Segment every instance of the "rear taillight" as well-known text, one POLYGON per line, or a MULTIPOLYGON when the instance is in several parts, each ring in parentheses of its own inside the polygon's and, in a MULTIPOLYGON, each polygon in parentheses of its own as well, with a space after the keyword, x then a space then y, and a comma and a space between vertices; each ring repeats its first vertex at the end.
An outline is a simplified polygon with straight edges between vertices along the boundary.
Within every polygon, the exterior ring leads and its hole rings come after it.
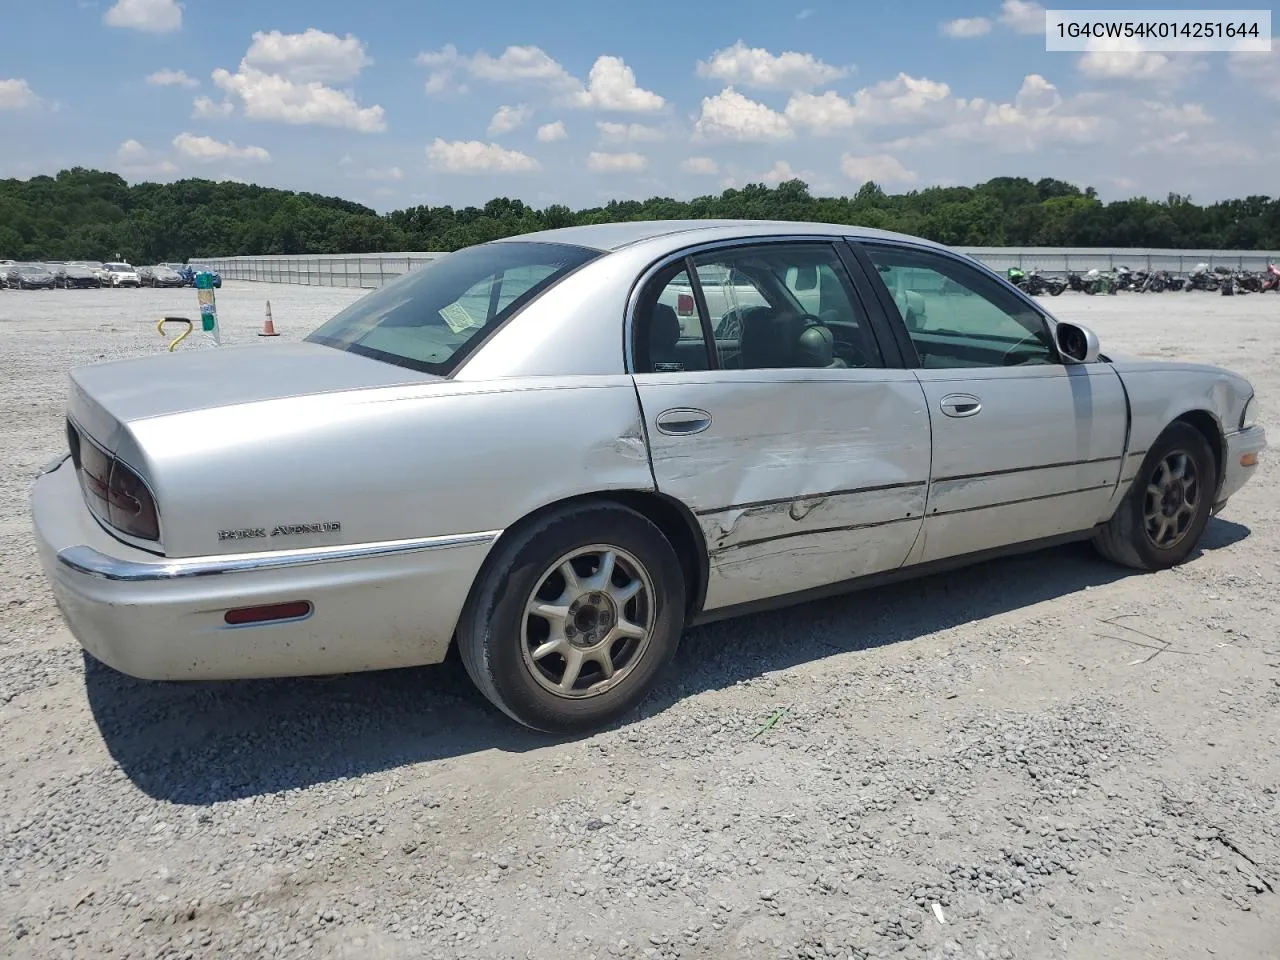
POLYGON ((108 523, 130 536, 149 541, 159 541, 158 516, 155 503, 145 484, 137 474, 119 460, 114 460, 111 472, 108 493, 108 523))
POLYGON ((135 471, 118 459, 109 455, 86 437, 72 424, 68 422, 67 430, 72 456, 87 504, 92 512, 107 525, 130 537, 141 540, 158 542, 160 538, 158 512, 154 499, 145 483, 135 471))

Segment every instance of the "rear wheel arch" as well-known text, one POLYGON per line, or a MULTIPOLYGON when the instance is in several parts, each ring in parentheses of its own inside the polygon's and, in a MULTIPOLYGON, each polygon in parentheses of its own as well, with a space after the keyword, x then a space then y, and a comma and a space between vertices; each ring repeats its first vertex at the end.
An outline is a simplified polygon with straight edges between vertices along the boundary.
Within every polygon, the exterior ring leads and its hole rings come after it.
POLYGON ((681 574, 686 587, 686 622, 691 621, 701 610, 705 598, 709 574, 709 560, 705 539, 694 515, 682 502, 656 491, 633 489, 616 489, 577 495, 548 503, 532 511, 507 527, 490 548, 489 556, 475 577, 472 593, 488 572, 492 558, 500 554, 500 545, 516 536, 526 527, 537 523, 550 514, 570 507, 597 504, 613 504, 629 508, 647 519, 657 527, 673 548, 681 564, 681 574))

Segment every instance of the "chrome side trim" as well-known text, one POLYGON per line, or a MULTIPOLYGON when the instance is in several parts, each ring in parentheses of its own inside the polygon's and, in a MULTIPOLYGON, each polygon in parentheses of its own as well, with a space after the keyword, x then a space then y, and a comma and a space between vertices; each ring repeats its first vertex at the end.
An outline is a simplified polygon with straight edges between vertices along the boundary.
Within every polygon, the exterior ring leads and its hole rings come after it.
POLYGON ((474 533, 255 553, 173 559, 165 561, 145 562, 117 559, 85 545, 66 547, 58 552, 57 559, 61 565, 77 573, 104 580, 134 582, 163 581, 259 571, 314 564, 364 559, 492 543, 503 531, 487 531, 474 533))

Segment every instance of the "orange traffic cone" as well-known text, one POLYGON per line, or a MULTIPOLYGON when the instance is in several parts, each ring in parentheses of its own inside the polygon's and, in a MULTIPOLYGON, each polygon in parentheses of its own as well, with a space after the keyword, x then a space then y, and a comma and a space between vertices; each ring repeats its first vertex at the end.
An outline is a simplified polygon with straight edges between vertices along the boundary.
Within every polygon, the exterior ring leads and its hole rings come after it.
POLYGON ((275 331, 269 299, 266 303, 266 310, 263 328, 259 335, 265 337, 272 337, 280 335, 275 331))

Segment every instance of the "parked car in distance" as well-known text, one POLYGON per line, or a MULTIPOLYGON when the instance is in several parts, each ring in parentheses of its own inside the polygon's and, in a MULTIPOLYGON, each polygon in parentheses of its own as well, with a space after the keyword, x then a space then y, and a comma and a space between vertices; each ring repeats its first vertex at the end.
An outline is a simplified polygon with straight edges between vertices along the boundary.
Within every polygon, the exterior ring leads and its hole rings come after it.
POLYGON ((215 288, 220 288, 222 285, 222 278, 219 272, 210 268, 195 264, 189 264, 188 268, 190 272, 192 286, 195 284, 195 275, 201 272, 205 272, 210 274, 212 278, 212 283, 215 288))
POLYGON ((89 264, 72 262, 65 265, 60 278, 59 285, 66 289, 77 288, 97 288, 103 285, 102 281, 95 270, 89 264))
POLYGON ((167 263, 160 265, 168 268, 178 274, 186 286, 194 286, 194 272, 184 263, 167 263))
POLYGON ((158 265, 147 268, 148 274, 143 283, 152 287, 181 287, 186 285, 184 278, 170 267, 163 265, 158 265))
POLYGON ((54 289, 56 285, 56 277, 53 271, 43 263, 16 263, 10 265, 7 269, 8 286, 15 289, 54 289))
POLYGON ((108 286, 115 288, 133 286, 131 287, 141 287, 141 281, 139 275, 133 267, 127 263, 121 262, 108 262, 103 265, 108 274, 108 286))
POLYGON ((477 688, 512 719, 543 731, 580 731, 618 720, 651 692, 688 625, 1072 540, 1091 540, 1105 558, 1138 571, 1170 568, 1190 558, 1209 521, 1251 477, 1266 443, 1249 382, 1224 368, 1105 354, 1089 328, 1054 318, 1042 304, 979 263, 931 241, 859 227, 787 222, 673 221, 573 227, 492 241, 443 256, 350 304, 299 342, 187 351, 76 368, 67 405, 67 452, 38 476, 31 498, 39 555, 72 631, 93 657, 136 677, 171 680, 330 674, 441 662, 454 645, 477 688))

